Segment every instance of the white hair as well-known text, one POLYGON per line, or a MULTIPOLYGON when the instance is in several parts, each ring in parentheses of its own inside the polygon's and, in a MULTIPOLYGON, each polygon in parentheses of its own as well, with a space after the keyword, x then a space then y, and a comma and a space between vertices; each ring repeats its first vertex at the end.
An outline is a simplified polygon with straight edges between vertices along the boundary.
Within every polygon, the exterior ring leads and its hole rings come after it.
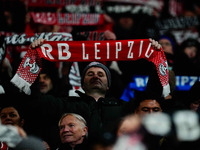
POLYGON ((73 116, 74 117, 80 121, 83 127, 87 127, 87 122, 86 121, 82 116, 75 113, 66 113, 62 115, 59 121, 58 126, 60 127, 61 122, 63 119, 65 117, 69 115, 73 116))

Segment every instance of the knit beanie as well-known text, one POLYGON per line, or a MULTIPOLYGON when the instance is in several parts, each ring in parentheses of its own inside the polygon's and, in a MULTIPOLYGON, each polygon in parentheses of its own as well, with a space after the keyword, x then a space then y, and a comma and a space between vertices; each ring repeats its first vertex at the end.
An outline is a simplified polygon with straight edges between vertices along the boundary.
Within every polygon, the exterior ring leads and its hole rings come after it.
POLYGON ((183 41, 181 45, 182 49, 186 48, 187 47, 192 47, 193 46, 197 48, 198 51, 200 47, 200 42, 199 44, 198 40, 191 38, 186 39, 188 40, 183 41))
POLYGON ((175 52, 175 44, 174 40, 170 37, 166 35, 162 35, 159 39, 159 40, 164 39, 165 39, 169 40, 172 46, 173 52, 175 52))
POLYGON ((93 67, 97 67, 101 68, 105 71, 107 78, 108 83, 108 87, 112 86, 111 85, 111 74, 109 70, 106 66, 99 62, 92 62, 86 66, 83 71, 81 79, 81 83, 83 86, 84 77, 85 79, 85 74, 89 68, 93 67))

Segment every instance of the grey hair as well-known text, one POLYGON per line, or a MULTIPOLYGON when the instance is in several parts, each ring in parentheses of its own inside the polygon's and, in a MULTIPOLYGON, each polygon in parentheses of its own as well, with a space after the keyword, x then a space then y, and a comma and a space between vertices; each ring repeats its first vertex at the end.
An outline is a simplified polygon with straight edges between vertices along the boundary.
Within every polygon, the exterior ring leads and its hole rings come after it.
POLYGON ((61 123, 61 122, 63 119, 65 117, 69 115, 73 116, 74 117, 80 121, 83 127, 87 127, 87 122, 86 121, 82 116, 75 113, 64 113, 61 117, 58 123, 59 128, 61 123))

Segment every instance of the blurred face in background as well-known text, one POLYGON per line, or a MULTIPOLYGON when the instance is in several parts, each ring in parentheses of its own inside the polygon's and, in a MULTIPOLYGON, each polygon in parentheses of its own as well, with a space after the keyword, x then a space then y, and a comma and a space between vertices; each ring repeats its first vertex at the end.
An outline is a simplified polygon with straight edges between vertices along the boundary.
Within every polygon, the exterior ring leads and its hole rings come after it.
POLYGON ((125 17, 121 17, 119 20, 119 22, 120 26, 124 28, 125 29, 131 29, 133 26, 134 25, 134 21, 132 17, 128 17, 124 16, 125 17))
POLYGON ((173 52, 173 47, 171 43, 168 39, 160 39, 159 42, 161 45, 164 51, 165 52, 169 54, 173 54, 171 55, 175 54, 173 52))
POLYGON ((9 11, 4 11, 4 15, 6 19, 8 25, 11 26, 13 23, 13 17, 11 12, 9 11))
POLYGON ((139 116, 134 114, 126 116, 122 121, 121 121, 117 131, 117 136, 119 137, 123 135, 130 134, 134 132, 137 132, 139 129, 141 125, 141 121, 139 116))
POLYGON ((135 111, 135 114, 142 115, 154 113, 158 112, 162 112, 162 110, 160 105, 156 100, 150 99, 146 99, 148 100, 143 100, 135 111))
POLYGON ((21 127, 23 126, 24 122, 24 120, 21 120, 20 116, 17 110, 13 107, 6 107, 2 109, 0 113, 0 116, 2 124, 9 125, 17 125, 21 127))
POLYGON ((196 111, 197 111, 200 105, 200 99, 196 101, 194 101, 194 102, 190 104, 190 109, 196 111))
POLYGON ((187 47, 184 49, 184 53, 190 58, 191 58, 191 59, 196 57, 197 53, 197 48, 193 46, 189 46, 191 47, 187 47))
POLYGON ((50 91, 53 87, 53 84, 51 78, 46 74, 40 74, 39 79, 39 84, 40 92, 44 94, 45 94, 50 91))

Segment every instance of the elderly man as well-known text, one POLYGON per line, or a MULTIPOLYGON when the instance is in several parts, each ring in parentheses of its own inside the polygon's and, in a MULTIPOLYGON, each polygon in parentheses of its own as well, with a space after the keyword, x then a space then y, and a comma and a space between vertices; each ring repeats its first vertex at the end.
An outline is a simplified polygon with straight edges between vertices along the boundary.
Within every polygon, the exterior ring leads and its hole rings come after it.
POLYGON ((85 119, 81 116, 77 114, 73 113, 65 113, 61 118, 58 124, 59 128, 60 131, 59 131, 61 142, 62 143, 57 150, 74 150, 78 149, 81 150, 88 149, 87 146, 87 142, 86 138, 88 131, 87 125, 85 119))

